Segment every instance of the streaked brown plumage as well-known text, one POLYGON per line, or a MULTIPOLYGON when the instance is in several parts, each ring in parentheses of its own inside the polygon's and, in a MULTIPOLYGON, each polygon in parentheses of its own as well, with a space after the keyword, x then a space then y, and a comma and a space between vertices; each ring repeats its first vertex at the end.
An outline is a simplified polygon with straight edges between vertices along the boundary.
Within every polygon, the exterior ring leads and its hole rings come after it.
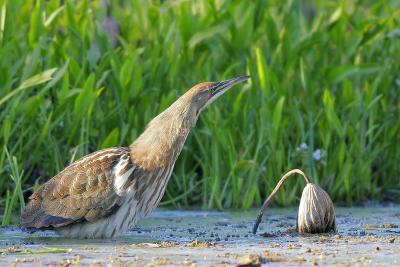
POLYGON ((84 157, 70 165, 39 188, 31 197, 26 209, 21 216, 21 225, 26 228, 53 228, 63 235, 76 238, 104 238, 111 237, 133 226, 140 217, 148 215, 158 204, 162 197, 176 160, 180 153, 191 128, 195 125, 199 115, 203 109, 234 85, 249 78, 249 76, 242 76, 227 81, 202 83, 197 85, 190 89, 170 106, 151 121, 144 132, 128 147, 110 148, 95 152, 84 157))

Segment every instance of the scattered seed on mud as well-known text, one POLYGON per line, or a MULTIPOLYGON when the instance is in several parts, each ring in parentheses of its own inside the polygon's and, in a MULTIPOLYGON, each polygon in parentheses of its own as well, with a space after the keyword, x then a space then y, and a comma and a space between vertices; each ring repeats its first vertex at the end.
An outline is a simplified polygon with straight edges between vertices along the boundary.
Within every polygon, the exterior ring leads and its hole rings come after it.
POLYGON ((290 258, 288 257, 275 252, 271 252, 267 250, 265 251, 264 251, 263 255, 265 258, 267 262, 295 262, 299 263, 307 261, 302 257, 290 258))
POLYGON ((206 248, 211 247, 216 245, 214 243, 206 242, 202 242, 197 240, 193 240, 193 241, 187 244, 187 246, 192 247, 197 247, 206 248))
POLYGON ((287 246, 288 249, 292 249, 300 247, 302 247, 302 245, 297 243, 289 243, 287 246))
POLYGON ((195 261, 188 258, 185 258, 185 260, 183 262, 184 265, 191 266, 195 266, 195 261))
POLYGON ((314 262, 313 260, 311 264, 315 266, 318 266, 319 265, 317 261, 314 260, 314 262))
POLYGON ((28 263, 39 262, 39 259, 33 258, 15 258, 15 265, 16 267, 17 263, 28 263))
POLYGON ((239 258, 239 262, 238 266, 242 267, 247 266, 261 266, 261 264, 263 261, 262 257, 258 255, 254 254, 247 254, 245 255, 244 255, 239 258))
POLYGON ((321 235, 321 237, 320 235, 318 239, 320 240, 318 241, 327 241, 328 239, 329 238, 325 235, 321 235))

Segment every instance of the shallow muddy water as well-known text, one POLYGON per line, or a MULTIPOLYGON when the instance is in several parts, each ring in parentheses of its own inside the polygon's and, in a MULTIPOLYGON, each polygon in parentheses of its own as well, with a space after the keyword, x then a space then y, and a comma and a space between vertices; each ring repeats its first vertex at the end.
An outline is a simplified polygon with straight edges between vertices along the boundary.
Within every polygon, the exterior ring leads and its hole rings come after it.
POLYGON ((153 213, 150 218, 143 219, 136 228, 115 239, 109 240, 81 240, 67 239, 57 236, 51 231, 31 233, 22 232, 16 227, 0 228, 0 266, 38 266, 42 265, 61 266, 91 265, 98 266, 210 266, 225 265, 229 266, 241 264, 286 266, 301 265, 308 266, 313 265, 400 266, 400 205, 390 207, 358 208, 336 208, 338 234, 316 235, 300 235, 294 232, 297 209, 268 209, 256 235, 251 233, 258 210, 243 212, 187 211, 169 211, 159 210, 153 213))

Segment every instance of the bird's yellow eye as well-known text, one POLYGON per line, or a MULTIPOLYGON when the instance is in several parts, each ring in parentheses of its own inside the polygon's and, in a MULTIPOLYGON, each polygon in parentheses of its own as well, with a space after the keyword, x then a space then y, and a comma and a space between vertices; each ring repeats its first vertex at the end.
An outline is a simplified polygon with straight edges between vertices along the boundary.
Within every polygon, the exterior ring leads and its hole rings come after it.
POLYGON ((215 86, 210 86, 209 88, 209 92, 211 92, 211 93, 215 92, 215 91, 217 87, 218 86, 213 85, 215 86))

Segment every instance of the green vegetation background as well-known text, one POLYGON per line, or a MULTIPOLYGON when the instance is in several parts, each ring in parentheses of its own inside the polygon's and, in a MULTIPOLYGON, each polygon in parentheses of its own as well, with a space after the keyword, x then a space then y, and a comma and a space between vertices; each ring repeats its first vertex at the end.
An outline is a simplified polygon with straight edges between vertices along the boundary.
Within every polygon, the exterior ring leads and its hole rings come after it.
MULTIPOLYGON (((150 119, 163 110, 188 88, 202 81, 217 81, 244 74, 252 75, 251 83, 235 88, 205 111, 189 138, 177 163, 162 204, 177 207, 199 206, 205 208, 246 208, 259 205, 283 173, 293 168, 302 168, 316 182, 329 192, 335 202, 350 204, 367 200, 383 200, 398 201, 400 196, 400 12, 400 1, 317 1, 280 1, 276 0, 232 1, 111 1, 110 19, 100 1, 54 1, 0 0, 0 202, 3 224, 11 223, 12 215, 18 216, 32 190, 60 171, 70 162, 92 151, 112 146, 127 146, 137 137, 150 119), (103 25, 114 20, 119 26, 118 46, 113 47, 103 25)), ((295 204, 305 183, 300 179, 293 178, 276 199, 275 204, 286 205, 295 204)))

